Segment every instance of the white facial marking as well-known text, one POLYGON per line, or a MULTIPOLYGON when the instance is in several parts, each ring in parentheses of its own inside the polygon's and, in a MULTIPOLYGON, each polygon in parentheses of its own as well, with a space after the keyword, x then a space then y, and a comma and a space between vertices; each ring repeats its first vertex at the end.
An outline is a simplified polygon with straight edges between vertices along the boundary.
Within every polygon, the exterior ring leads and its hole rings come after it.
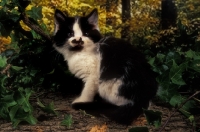
POLYGON ((74 24, 73 26, 74 36, 75 38, 82 37, 83 34, 78 23, 78 20, 80 19, 77 19, 74 24))

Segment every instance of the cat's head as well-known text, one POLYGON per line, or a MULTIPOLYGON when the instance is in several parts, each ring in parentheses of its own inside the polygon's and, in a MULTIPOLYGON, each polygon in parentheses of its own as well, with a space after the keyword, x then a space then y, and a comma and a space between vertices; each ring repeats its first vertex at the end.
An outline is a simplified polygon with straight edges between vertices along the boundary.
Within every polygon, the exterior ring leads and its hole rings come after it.
POLYGON ((54 18, 55 16, 55 22, 54 41, 54 46, 58 48, 66 48, 71 51, 77 51, 81 50, 86 47, 93 45, 101 39, 101 35, 99 31, 98 22, 98 14, 97 9, 94 9, 89 15, 82 17, 69 17, 59 10, 56 10, 55 13, 54 18))

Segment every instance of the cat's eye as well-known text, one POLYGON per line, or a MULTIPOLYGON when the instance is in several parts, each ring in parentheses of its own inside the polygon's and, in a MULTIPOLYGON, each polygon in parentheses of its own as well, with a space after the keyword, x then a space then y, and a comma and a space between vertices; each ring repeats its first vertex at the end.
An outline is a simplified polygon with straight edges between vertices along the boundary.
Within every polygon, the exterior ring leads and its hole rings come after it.
POLYGON ((86 33, 84 33, 85 36, 89 36, 88 35, 87 31, 86 33))
POLYGON ((72 33, 68 33, 68 37, 70 37, 74 36, 74 33, 70 32, 72 33))

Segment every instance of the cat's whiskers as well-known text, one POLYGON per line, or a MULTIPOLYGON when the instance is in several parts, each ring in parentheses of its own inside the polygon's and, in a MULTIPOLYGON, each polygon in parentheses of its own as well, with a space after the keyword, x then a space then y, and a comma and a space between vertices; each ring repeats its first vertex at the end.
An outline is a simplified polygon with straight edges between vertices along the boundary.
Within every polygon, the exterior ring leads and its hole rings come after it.
POLYGON ((58 53, 55 55, 55 60, 59 60, 59 59, 61 55, 62 54, 58 53))
POLYGON ((105 43, 99 43, 99 45, 103 45, 110 46, 109 44, 105 43))

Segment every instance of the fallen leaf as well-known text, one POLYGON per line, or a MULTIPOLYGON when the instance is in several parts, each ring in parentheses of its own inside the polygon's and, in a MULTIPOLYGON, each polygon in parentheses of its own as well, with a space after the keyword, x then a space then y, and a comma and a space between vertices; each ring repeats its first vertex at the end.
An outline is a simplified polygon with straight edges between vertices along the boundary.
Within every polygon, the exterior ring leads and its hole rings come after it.
POLYGON ((36 127, 31 131, 36 132, 44 132, 44 130, 39 127, 36 127))
POLYGON ((108 128, 106 124, 105 124, 101 126, 95 125, 95 126, 91 128, 90 132, 108 132, 108 128))
POLYGON ((135 121, 134 119, 133 123, 136 127, 137 126, 143 126, 148 123, 147 122, 147 121, 145 117, 143 116, 138 117, 135 121))

